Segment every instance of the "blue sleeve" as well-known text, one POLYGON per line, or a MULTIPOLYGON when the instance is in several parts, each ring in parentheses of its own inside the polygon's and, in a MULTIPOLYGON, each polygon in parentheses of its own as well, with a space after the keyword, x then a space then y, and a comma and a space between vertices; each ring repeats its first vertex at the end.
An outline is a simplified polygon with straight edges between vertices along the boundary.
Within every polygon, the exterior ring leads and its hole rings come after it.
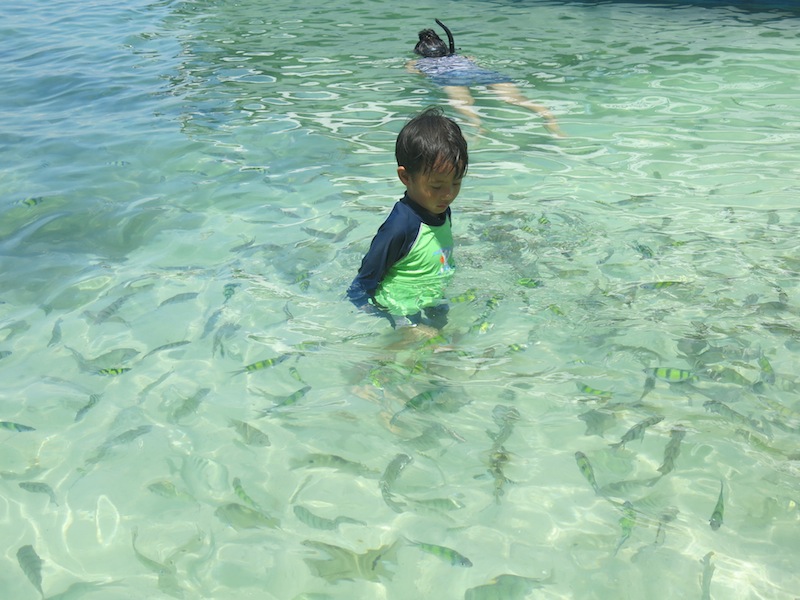
POLYGON ((381 226, 372 241, 369 250, 363 259, 358 273, 347 291, 347 296, 356 307, 361 308, 368 304, 390 267, 406 255, 416 239, 419 229, 420 221, 413 211, 399 202, 381 226))

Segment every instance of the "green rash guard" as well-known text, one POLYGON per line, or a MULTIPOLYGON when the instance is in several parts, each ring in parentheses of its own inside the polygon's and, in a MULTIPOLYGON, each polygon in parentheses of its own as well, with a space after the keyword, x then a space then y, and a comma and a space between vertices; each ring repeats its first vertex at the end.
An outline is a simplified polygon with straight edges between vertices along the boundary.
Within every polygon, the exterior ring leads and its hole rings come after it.
POLYGON ((453 242, 449 208, 443 215, 433 215, 418 206, 406 196, 397 204, 376 235, 356 277, 348 290, 349 299, 358 306, 371 302, 375 306, 394 315, 408 316, 418 314, 421 310, 440 304, 444 296, 444 291, 454 273, 455 266, 452 259, 453 242))

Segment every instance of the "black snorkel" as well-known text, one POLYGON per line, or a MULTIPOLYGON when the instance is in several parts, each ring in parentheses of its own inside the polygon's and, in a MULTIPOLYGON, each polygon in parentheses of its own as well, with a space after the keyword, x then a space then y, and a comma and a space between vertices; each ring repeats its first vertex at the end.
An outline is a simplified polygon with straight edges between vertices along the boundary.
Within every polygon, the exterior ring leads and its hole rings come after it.
POLYGON ((447 36, 449 44, 449 52, 448 56, 455 54, 454 38, 451 32, 448 27, 441 22, 437 17, 435 21, 439 26, 443 28, 447 36))

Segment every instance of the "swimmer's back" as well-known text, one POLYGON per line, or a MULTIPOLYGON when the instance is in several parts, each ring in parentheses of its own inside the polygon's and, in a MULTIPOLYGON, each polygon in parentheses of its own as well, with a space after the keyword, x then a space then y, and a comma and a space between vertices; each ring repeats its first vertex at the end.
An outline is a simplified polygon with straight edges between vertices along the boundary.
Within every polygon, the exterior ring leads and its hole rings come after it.
POLYGON ((422 73, 430 77, 433 82, 441 86, 464 86, 487 85, 512 82, 511 78, 501 73, 483 68, 468 58, 456 54, 442 57, 427 57, 419 58, 416 62, 416 68, 422 73))

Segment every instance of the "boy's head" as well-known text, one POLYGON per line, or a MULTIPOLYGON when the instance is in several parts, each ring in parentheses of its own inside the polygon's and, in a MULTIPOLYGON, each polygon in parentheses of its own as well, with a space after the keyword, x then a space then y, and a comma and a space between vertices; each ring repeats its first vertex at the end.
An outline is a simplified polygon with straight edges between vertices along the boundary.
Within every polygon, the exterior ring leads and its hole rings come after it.
POLYGON ((465 175, 468 167, 468 158, 467 143, 458 124, 450 118, 445 116, 439 107, 429 107, 411 119, 401 130, 396 141, 395 152, 398 167, 403 167, 409 175, 423 174, 439 170, 453 171, 459 180, 465 175))
POLYGON ((433 58, 446 56, 449 54, 448 47, 433 29, 423 29, 418 34, 419 40, 414 49, 414 52, 424 57, 433 58))
POLYGON ((462 178, 467 173, 468 163, 467 143, 458 125, 451 119, 445 116, 439 107, 430 107, 411 119, 402 129, 397 138, 395 152, 398 168, 398 176, 406 187, 409 195, 413 200, 434 214, 441 214, 458 194, 462 178))

